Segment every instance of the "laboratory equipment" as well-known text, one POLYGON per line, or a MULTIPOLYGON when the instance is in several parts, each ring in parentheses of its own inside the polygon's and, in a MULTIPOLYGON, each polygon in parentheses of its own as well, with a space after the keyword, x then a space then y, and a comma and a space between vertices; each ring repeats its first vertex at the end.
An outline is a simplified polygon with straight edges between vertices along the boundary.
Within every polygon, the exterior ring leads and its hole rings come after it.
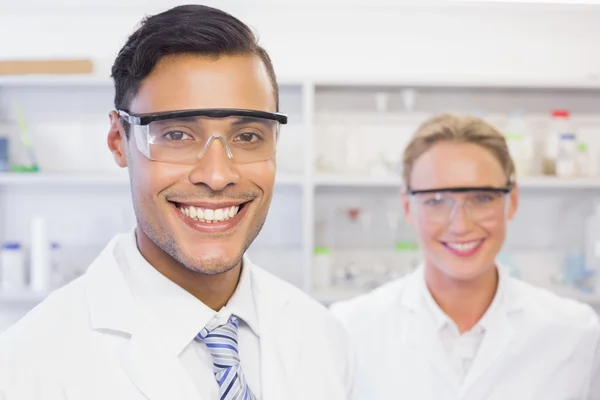
POLYGON ((13 161, 11 169, 17 172, 35 172, 39 171, 39 164, 32 143, 29 130, 25 116, 19 104, 15 102, 13 106, 16 117, 20 142, 15 141, 15 146, 12 157, 13 161))
POLYGON ((596 290, 596 286, 594 281, 597 271, 586 266, 586 259, 583 254, 576 252, 568 252, 564 258, 560 284, 564 287, 562 288, 574 290, 581 294, 593 294, 596 290))
POLYGON ((557 161, 559 149, 559 143, 561 135, 572 133, 569 128, 569 121, 570 113, 566 110, 554 110, 551 115, 550 127, 545 142, 545 150, 543 160, 543 173, 546 175, 557 175, 557 161))
POLYGON ((571 133, 562 133, 559 140, 557 157, 556 162, 556 175, 560 177, 573 177, 577 175, 577 143, 575 134, 571 133))
POLYGON ((589 151, 587 145, 584 143, 579 143, 577 147, 576 163, 577 169, 577 174, 580 176, 590 176, 591 172, 590 163, 591 163, 589 151))
POLYGON ((533 174, 534 152, 534 145, 532 136, 529 134, 522 112, 515 111, 509 114, 509 120, 506 129, 505 137, 509 151, 514 162, 517 176, 521 177, 528 176, 533 174))
POLYGON ((0 252, 0 278, 2 290, 10 291, 22 289, 26 286, 26 277, 25 256, 21 244, 17 242, 7 242, 2 246, 2 250, 0 252))
POLYGON ((314 253, 314 259, 313 280, 314 284, 317 289, 329 289, 332 284, 332 277, 333 263, 332 252, 329 247, 316 247, 314 253))

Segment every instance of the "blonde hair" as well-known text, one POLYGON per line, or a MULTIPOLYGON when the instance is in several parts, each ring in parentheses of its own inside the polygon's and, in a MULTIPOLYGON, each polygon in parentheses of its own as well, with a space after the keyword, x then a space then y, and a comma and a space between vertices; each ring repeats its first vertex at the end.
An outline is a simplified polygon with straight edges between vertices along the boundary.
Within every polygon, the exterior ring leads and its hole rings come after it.
POLYGON ((405 149, 403 157, 403 177, 404 183, 408 188, 411 173, 415 162, 421 155, 438 143, 443 142, 466 143, 476 144, 492 152, 501 165, 509 182, 513 182, 515 171, 514 163, 508 149, 504 136, 495 128, 481 119, 475 117, 450 114, 445 113, 434 117, 421 124, 405 149))

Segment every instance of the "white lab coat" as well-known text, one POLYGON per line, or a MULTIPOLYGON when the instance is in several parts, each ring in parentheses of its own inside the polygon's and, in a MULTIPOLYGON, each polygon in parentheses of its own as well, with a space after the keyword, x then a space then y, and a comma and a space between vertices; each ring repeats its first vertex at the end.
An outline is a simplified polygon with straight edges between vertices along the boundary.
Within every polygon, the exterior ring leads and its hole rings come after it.
POLYGON ((600 325, 597 314, 587 305, 568 300, 510 277, 501 271, 501 278, 505 284, 505 297, 491 321, 471 367, 462 383, 458 381, 430 316, 422 307, 420 285, 425 280, 422 266, 415 273, 385 285, 366 295, 331 305, 332 312, 343 321, 356 348, 357 360, 355 399, 366 400, 408 399, 433 400, 600 400, 600 325))
MULTIPOLYGON (((139 400, 201 400, 191 377, 177 358, 167 355, 149 334, 122 275, 114 254, 115 238, 91 265, 85 275, 57 291, 0 337, 0 400, 104 400, 108 399, 139 400)), ((244 266, 251 269, 260 331, 261 383, 264 400, 302 399, 345 400, 351 397, 352 381, 352 361, 345 332, 341 324, 322 306, 297 289, 252 264, 246 257, 244 266)))

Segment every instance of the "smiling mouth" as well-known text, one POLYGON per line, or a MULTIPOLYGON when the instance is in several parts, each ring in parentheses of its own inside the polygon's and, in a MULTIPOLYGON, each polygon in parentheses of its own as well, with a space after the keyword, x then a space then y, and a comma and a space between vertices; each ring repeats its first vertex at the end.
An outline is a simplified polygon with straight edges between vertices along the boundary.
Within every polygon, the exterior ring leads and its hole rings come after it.
POLYGON ((474 255, 482 246, 486 239, 480 239, 476 240, 459 242, 441 242, 451 253, 457 256, 462 257, 468 257, 474 255))
POLYGON ((235 204, 229 204, 222 206, 195 205, 173 202, 171 202, 180 212, 188 218, 194 221, 211 224, 227 221, 235 218, 251 201, 241 203, 235 204))

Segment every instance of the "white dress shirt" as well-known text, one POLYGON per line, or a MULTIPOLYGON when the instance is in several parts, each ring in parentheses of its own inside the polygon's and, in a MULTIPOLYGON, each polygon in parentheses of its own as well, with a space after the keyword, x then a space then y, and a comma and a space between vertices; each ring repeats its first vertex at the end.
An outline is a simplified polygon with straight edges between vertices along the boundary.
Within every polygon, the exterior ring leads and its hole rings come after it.
POLYGON ((130 235, 131 240, 124 245, 124 254, 126 259, 119 263, 132 293, 149 324, 156 327, 154 334, 168 352, 177 356, 194 381, 203 399, 219 399, 219 387, 214 375, 213 362, 211 355, 203 342, 194 339, 213 317, 217 315, 223 325, 233 313, 241 319, 238 331, 239 352, 242 369, 250 388, 257 398, 261 398, 260 373, 260 339, 250 271, 243 267, 237 288, 228 303, 217 313, 185 290, 164 276, 148 263, 138 250, 134 235, 130 235))
POLYGON ((498 289, 490 306, 482 318, 468 331, 461 333, 457 325, 439 306, 433 298, 428 288, 424 279, 420 279, 420 290, 422 294, 423 305, 437 330, 438 334, 443 346, 446 350, 446 355, 457 380, 458 386, 462 384, 473 363, 484 337, 486 330, 486 323, 498 307, 502 297, 502 291, 503 285, 499 282, 498 289))

